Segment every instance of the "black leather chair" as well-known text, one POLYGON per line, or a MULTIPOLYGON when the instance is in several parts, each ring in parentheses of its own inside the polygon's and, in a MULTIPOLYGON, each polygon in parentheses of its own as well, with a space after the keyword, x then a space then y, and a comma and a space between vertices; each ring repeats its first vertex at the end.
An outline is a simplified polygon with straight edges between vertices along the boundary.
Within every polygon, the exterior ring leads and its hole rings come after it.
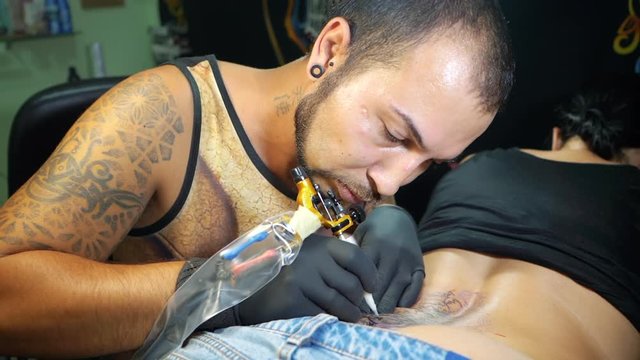
POLYGON ((46 160, 53 151, 64 135, 79 116, 99 97, 113 86, 126 78, 122 76, 79 80, 49 87, 33 95, 21 106, 12 123, 8 147, 8 194, 12 194, 33 175, 46 160))

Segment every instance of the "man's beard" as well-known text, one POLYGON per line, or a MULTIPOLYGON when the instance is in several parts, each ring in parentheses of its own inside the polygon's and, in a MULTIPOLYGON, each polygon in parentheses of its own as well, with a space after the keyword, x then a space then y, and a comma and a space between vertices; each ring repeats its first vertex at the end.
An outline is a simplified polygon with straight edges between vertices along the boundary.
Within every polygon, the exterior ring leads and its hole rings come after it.
POLYGON ((297 157, 298 165, 303 167, 309 176, 319 176, 327 180, 332 179, 344 184, 360 198, 367 201, 376 200, 380 199, 379 195, 373 193, 370 187, 353 180, 340 176, 332 171, 315 168, 310 168, 307 161, 305 150, 311 126, 317 114, 319 108, 335 91, 344 81, 346 77, 343 70, 339 69, 334 72, 327 75, 320 83, 316 91, 305 96, 300 101, 295 112, 295 134, 297 157))
POLYGON ((311 125, 318 112, 318 108, 325 102, 342 82, 339 78, 341 71, 337 71, 326 75, 324 79, 320 82, 316 91, 305 96, 301 99, 295 111, 295 135, 297 156, 298 164, 304 168, 308 172, 312 169, 309 169, 305 154, 305 146, 311 125))

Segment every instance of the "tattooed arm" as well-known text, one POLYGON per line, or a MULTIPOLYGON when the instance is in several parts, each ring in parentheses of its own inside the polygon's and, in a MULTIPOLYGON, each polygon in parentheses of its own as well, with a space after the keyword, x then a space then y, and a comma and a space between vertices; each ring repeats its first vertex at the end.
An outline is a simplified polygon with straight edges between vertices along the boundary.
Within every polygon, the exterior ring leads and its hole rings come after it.
POLYGON ((55 357, 85 357, 134 349, 141 344, 172 291, 182 262, 126 266, 102 263, 137 222, 144 217, 150 200, 171 197, 171 187, 166 184, 176 179, 170 175, 185 169, 189 150, 192 104, 189 85, 176 68, 163 67, 135 75, 113 88, 88 109, 73 126, 44 165, 0 210, 0 331, 0 355, 21 355, 55 357))

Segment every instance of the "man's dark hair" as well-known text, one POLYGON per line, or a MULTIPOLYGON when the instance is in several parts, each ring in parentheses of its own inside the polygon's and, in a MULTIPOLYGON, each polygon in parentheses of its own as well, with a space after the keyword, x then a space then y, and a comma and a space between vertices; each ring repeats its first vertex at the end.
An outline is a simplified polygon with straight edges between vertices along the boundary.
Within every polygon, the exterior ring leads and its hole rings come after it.
POLYGON ((327 11, 328 18, 341 17, 347 20, 351 29, 351 41, 346 62, 344 66, 346 75, 364 71, 369 65, 378 64, 391 66, 410 48, 417 46, 429 37, 457 26, 460 32, 459 40, 472 38, 477 42, 482 53, 482 62, 477 65, 476 89, 481 103, 487 111, 497 111, 506 100, 513 83, 514 62, 512 57, 511 42, 504 17, 497 1, 491 0, 329 0, 327 11))
POLYGON ((578 136, 587 143, 589 149, 603 159, 610 160, 619 155, 623 147, 640 147, 640 132, 639 128, 640 110, 640 78, 635 74, 627 76, 618 76, 608 75, 604 80, 600 79, 588 83, 575 95, 556 109, 556 120, 560 128, 562 140, 566 140, 574 136, 578 136))

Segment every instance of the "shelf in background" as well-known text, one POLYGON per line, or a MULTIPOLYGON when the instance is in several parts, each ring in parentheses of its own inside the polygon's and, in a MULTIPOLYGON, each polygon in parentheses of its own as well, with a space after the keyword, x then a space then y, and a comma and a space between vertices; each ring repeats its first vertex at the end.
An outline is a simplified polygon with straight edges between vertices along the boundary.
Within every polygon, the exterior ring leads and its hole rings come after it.
POLYGON ((35 34, 31 35, 27 34, 21 35, 0 35, 0 42, 10 43, 10 42, 30 40, 41 39, 53 38, 66 37, 73 36, 79 33, 73 32, 72 33, 50 34, 35 34))

